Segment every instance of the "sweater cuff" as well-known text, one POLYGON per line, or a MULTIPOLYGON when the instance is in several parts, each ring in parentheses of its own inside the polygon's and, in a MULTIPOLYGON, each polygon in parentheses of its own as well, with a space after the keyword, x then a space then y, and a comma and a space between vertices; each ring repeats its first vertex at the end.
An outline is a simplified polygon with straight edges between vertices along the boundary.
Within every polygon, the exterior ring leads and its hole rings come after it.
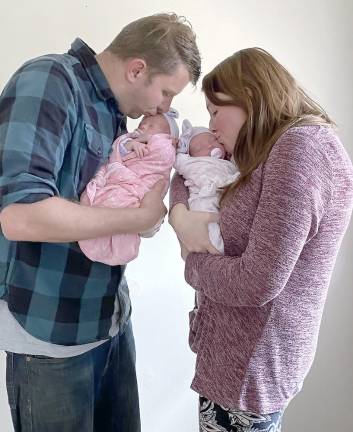
POLYGON ((184 274, 186 282, 196 290, 201 290, 202 286, 202 277, 201 279, 202 263, 206 260, 207 253, 199 253, 193 252, 188 254, 185 263, 185 269, 184 274))
POLYGON ((189 208, 188 203, 189 194, 188 190, 184 184, 184 181, 182 177, 176 173, 173 176, 171 183, 170 189, 169 200, 169 209, 171 210, 176 204, 180 203, 184 204, 187 208, 189 208))

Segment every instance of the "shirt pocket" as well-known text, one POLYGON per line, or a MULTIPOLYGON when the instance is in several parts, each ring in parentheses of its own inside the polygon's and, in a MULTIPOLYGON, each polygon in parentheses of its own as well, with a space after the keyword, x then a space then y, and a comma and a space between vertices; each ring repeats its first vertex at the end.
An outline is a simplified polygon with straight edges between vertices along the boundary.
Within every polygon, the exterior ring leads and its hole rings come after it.
POLYGON ((75 173, 75 184, 78 196, 80 196, 84 190, 87 184, 92 178, 98 170, 101 165, 107 160, 110 152, 113 140, 99 132, 92 125, 84 123, 82 137, 79 148, 76 168, 75 173))

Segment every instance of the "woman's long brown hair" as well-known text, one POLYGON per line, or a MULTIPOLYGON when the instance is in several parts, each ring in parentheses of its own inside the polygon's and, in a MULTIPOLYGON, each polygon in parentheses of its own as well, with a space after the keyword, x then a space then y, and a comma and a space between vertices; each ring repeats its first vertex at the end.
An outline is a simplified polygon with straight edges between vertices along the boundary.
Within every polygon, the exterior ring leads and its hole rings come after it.
POLYGON ((261 163, 265 162, 274 144, 283 133, 291 127, 302 125, 335 125, 324 110, 324 109, 307 95, 287 70, 265 50, 258 48, 248 48, 237 52, 220 63, 209 73, 203 78, 202 89, 208 99, 216 106, 233 105, 241 108, 247 113, 247 119, 240 131, 233 152, 234 159, 240 171, 240 176, 237 181, 226 188, 223 194, 222 199, 231 191, 248 181, 252 173, 261 163), (225 101, 217 98, 217 91, 226 95, 231 99, 225 101))

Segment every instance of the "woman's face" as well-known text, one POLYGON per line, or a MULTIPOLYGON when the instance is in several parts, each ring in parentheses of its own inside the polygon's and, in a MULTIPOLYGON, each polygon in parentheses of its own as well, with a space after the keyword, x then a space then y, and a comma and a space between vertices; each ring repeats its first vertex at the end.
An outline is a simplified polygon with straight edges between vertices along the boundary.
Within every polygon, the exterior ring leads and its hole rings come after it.
MULTIPOLYGON (((240 130, 244 124, 247 118, 246 112, 240 107, 233 105, 229 105, 221 106, 215 105, 206 98, 206 105, 210 115, 209 129, 215 134, 217 139, 225 148, 228 153, 233 154, 233 152, 238 136, 240 130)), ((222 93, 216 93, 217 98, 221 100, 230 100, 229 96, 222 93)))

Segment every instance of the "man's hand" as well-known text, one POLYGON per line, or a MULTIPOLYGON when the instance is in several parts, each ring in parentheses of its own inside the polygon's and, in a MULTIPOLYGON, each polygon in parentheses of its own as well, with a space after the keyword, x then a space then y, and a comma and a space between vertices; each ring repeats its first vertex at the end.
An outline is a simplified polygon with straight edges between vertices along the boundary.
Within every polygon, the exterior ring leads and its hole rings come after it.
POLYGON ((167 212, 167 209, 163 202, 163 197, 165 193, 166 185, 165 180, 159 180, 154 186, 144 197, 141 202, 140 209, 144 211, 145 223, 146 221, 145 227, 142 231, 147 231, 151 229, 157 225, 162 222, 167 212))

